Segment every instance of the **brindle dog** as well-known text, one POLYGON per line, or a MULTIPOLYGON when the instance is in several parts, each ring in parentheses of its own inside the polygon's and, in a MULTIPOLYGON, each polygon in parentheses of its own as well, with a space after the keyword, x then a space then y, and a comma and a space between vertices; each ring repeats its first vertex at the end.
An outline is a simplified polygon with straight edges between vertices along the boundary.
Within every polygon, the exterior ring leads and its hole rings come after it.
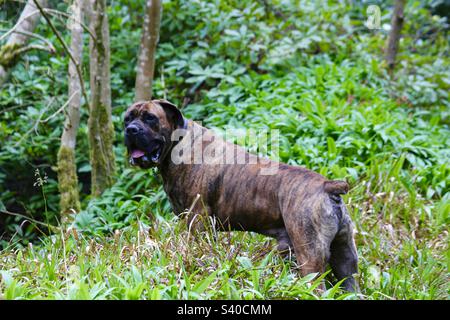
POLYGON ((176 106, 164 99, 134 103, 128 109, 125 116, 125 141, 130 157, 130 163, 144 168, 157 167, 162 176, 164 189, 167 194, 174 212, 178 214, 189 212, 188 218, 189 224, 201 228, 198 218, 206 215, 213 216, 218 220, 221 230, 241 230, 257 232, 278 239, 278 250, 293 250, 303 275, 314 272, 324 272, 328 262, 337 280, 345 279, 342 286, 349 291, 358 291, 358 286, 353 276, 357 271, 358 258, 353 236, 353 225, 340 195, 348 191, 348 183, 341 181, 329 181, 319 174, 301 167, 287 165, 261 158, 247 152, 241 147, 223 140, 209 130, 190 120, 186 120, 176 106), (275 169, 274 174, 270 174, 270 169, 275 169))

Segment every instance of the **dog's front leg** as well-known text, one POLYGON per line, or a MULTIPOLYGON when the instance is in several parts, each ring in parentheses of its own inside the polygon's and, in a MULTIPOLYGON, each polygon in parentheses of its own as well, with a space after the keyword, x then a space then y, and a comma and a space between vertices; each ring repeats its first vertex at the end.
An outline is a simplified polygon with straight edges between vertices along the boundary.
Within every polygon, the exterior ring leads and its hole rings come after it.
POLYGON ((190 208, 186 213, 187 224, 189 233, 193 233, 193 234, 202 232, 211 229, 211 222, 209 218, 211 215, 211 209, 208 205, 204 203, 201 196, 198 194, 194 200, 190 208))

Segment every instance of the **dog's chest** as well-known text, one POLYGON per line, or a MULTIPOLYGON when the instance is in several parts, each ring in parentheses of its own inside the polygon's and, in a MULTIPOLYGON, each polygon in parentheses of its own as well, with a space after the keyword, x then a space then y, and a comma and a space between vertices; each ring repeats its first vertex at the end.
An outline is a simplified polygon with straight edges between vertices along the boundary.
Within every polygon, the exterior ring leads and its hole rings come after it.
POLYGON ((201 180, 198 176, 192 174, 189 169, 182 165, 178 165, 176 170, 171 170, 169 174, 163 174, 163 188, 170 201, 173 211, 177 214, 187 211, 193 204, 199 193, 202 198, 206 196, 201 180))

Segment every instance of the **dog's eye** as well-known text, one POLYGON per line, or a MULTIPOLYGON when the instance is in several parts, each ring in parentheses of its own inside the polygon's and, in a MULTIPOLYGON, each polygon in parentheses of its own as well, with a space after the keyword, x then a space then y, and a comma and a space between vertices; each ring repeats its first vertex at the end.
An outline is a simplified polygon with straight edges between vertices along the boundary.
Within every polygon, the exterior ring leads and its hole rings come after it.
POLYGON ((125 124, 129 123, 131 120, 131 116, 129 115, 127 115, 124 120, 125 124))
POLYGON ((151 114, 146 114, 144 117, 144 121, 150 123, 154 123, 157 119, 157 117, 155 115, 151 114))

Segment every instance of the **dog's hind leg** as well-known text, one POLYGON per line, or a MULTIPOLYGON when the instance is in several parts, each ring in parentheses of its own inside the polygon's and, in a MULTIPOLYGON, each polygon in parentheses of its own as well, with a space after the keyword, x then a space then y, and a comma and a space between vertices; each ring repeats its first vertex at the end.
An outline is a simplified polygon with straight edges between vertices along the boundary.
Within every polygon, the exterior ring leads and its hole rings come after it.
POLYGON ((337 280, 345 279, 343 282, 344 289, 351 292, 358 292, 359 288, 353 276, 358 270, 358 257, 353 235, 353 224, 340 195, 348 192, 348 183, 341 181, 327 181, 324 185, 324 189, 329 197, 331 205, 331 210, 337 219, 338 225, 338 229, 330 244, 330 265, 337 280))
MULTIPOLYGON (((327 266, 330 254, 329 249, 329 242, 324 240, 318 229, 318 226, 314 226, 313 221, 308 218, 304 219, 295 219, 293 214, 288 217, 293 220, 286 223, 286 227, 288 234, 293 246, 297 262, 300 268, 300 273, 304 276, 310 273, 323 273, 327 266)), ((309 215, 303 215, 304 218, 309 215)))
POLYGON ((358 258, 353 236, 353 227, 351 222, 347 215, 344 215, 341 227, 332 242, 330 248, 331 253, 330 258, 330 265, 337 280, 345 279, 343 283, 345 290, 352 292, 358 292, 359 288, 353 276, 358 272, 358 258))

